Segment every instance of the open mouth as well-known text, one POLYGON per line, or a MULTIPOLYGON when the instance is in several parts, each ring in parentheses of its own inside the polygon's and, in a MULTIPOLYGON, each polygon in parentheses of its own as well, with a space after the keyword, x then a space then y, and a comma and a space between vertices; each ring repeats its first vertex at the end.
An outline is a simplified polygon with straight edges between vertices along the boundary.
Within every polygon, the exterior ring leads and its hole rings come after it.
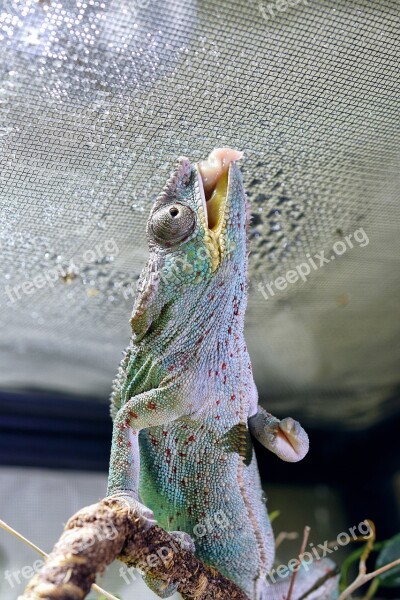
POLYGON ((230 163, 243 157, 243 153, 229 148, 219 148, 213 150, 207 159, 198 163, 198 167, 201 193, 207 220, 208 229, 212 231, 218 237, 222 229, 227 198, 227 194, 229 170, 230 163))

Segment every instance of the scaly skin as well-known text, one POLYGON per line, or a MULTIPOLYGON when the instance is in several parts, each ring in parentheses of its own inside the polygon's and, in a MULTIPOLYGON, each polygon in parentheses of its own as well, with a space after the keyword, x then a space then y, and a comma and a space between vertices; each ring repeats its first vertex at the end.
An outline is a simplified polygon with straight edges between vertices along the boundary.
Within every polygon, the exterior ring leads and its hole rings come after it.
MULTIPOLYGON (((121 364, 112 394, 112 412, 114 423, 108 494, 125 496, 133 507, 149 518, 153 515, 165 529, 185 531, 194 538, 196 555, 237 583, 252 600, 273 597, 266 589, 265 577, 274 560, 274 543, 248 428, 260 441, 284 460, 299 461, 308 451, 308 438, 301 426, 291 419, 278 420, 257 405, 257 394, 243 332, 246 303, 247 243, 247 203, 240 172, 235 162, 229 163, 233 151, 217 150, 217 158, 222 156, 222 174, 218 173, 224 200, 214 200, 221 215, 211 231, 208 226, 208 214, 199 167, 182 158, 162 194, 151 211, 147 229, 151 256, 141 276, 132 318, 133 338, 121 364)), ((146 578, 149 585, 162 596, 171 595, 175 589, 159 590, 157 581, 146 578)))

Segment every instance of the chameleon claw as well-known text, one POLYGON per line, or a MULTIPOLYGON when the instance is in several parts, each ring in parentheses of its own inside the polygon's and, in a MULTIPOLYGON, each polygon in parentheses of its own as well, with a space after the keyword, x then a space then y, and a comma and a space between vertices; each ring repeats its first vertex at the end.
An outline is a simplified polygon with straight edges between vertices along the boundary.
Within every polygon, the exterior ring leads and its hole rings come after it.
POLYGON ((148 527, 155 525, 157 522, 154 517, 154 514, 151 510, 129 494, 125 492, 118 492, 108 496, 108 498, 116 499, 117 500, 124 505, 125 505, 131 518, 145 521, 148 527))
POLYGON ((174 595, 177 591, 178 585, 176 584, 171 584, 166 581, 159 579, 147 574, 143 574, 142 577, 147 586, 157 595, 161 598, 168 598, 174 595))
POLYGON ((181 531, 172 531, 168 533, 170 533, 181 547, 182 549, 190 552, 195 553, 195 543, 193 539, 187 532, 181 531))

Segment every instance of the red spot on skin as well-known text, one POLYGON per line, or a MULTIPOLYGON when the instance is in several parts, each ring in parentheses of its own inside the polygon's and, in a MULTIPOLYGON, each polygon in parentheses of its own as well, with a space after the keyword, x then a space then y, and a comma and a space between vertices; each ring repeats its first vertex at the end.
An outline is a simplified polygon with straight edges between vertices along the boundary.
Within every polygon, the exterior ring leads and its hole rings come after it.
POLYGON ((218 340, 217 345, 217 351, 219 351, 220 347, 220 343, 218 340))
POLYGON ((162 431, 162 434, 165 438, 167 435, 167 431, 162 431))
POLYGON ((235 394, 232 394, 230 398, 233 402, 236 398, 235 394))
POLYGON ((212 371, 213 370, 209 369, 208 374, 209 377, 211 377, 212 371))
POLYGON ((130 446, 132 445, 130 441, 128 441, 127 444, 128 447, 132 447, 130 446))
POLYGON ((216 405, 219 405, 220 403, 220 402, 218 399, 216 402, 216 405))
POLYGON ((228 327, 228 334, 231 334, 232 330, 232 328, 230 327, 228 327))
POLYGON ((165 450, 165 454, 169 457, 171 456, 171 450, 170 448, 166 448, 165 450))
POLYGON ((225 370, 226 368, 226 364, 224 361, 222 364, 222 370, 225 370))
POLYGON ((172 471, 175 475, 177 470, 176 466, 175 465, 172 469, 172 471))
POLYGON ((159 442, 155 439, 153 438, 152 437, 151 442, 153 446, 157 446, 159 442))
POLYGON ((178 453, 180 457, 186 457, 187 455, 187 454, 180 452, 178 453))
POLYGON ((235 415, 236 414, 237 417, 239 415, 239 411, 236 411, 235 415))
POLYGON ((216 370, 215 373, 216 376, 218 376, 218 370, 216 370))
POLYGON ((128 413, 131 418, 136 419, 138 418, 138 414, 132 411, 129 411, 128 413))
POLYGON ((195 436, 193 435, 191 435, 188 439, 189 442, 194 442, 195 440, 195 436))
POLYGON ((147 406, 150 410, 155 410, 157 407, 155 403, 153 402, 149 402, 147 406))
POLYGON ((215 418, 215 419, 220 420, 221 416, 220 418, 220 415, 216 415, 215 418))
POLYGON ((225 376, 224 374, 223 380, 223 384, 226 384, 227 378, 226 374, 225 376))
POLYGON ((196 343, 201 343, 203 341, 204 337, 202 334, 198 339, 196 343))
POLYGON ((201 473, 197 473, 197 478, 198 480, 202 478, 202 474, 201 473))
POLYGON ((175 369, 175 365, 171 365, 168 367, 168 371, 171 372, 175 369))

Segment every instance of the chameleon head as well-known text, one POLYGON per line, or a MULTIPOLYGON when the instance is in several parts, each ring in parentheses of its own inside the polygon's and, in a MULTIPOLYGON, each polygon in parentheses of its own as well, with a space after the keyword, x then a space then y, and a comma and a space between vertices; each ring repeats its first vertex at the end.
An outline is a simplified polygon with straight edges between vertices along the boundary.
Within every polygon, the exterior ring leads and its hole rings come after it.
POLYGON ((197 296, 201 298, 205 287, 212 283, 215 274, 220 281, 229 281, 232 270, 245 274, 247 265, 247 203, 240 172, 235 162, 242 156, 240 152, 226 148, 214 150, 206 161, 192 165, 187 158, 180 158, 177 166, 151 210, 147 225, 150 254, 149 260, 140 277, 131 322, 133 333, 137 340, 141 340, 168 305, 178 298, 182 305, 195 301, 197 296))
POLYGON ((214 149, 207 159, 197 164, 193 164, 185 157, 180 158, 177 166, 161 195, 157 200, 151 212, 147 229, 151 249, 163 254, 164 263, 163 270, 165 277, 172 276, 179 281, 196 282, 206 279, 211 275, 239 249, 246 254, 246 239, 247 205, 240 172, 235 162, 243 156, 241 152, 227 148, 214 149))

